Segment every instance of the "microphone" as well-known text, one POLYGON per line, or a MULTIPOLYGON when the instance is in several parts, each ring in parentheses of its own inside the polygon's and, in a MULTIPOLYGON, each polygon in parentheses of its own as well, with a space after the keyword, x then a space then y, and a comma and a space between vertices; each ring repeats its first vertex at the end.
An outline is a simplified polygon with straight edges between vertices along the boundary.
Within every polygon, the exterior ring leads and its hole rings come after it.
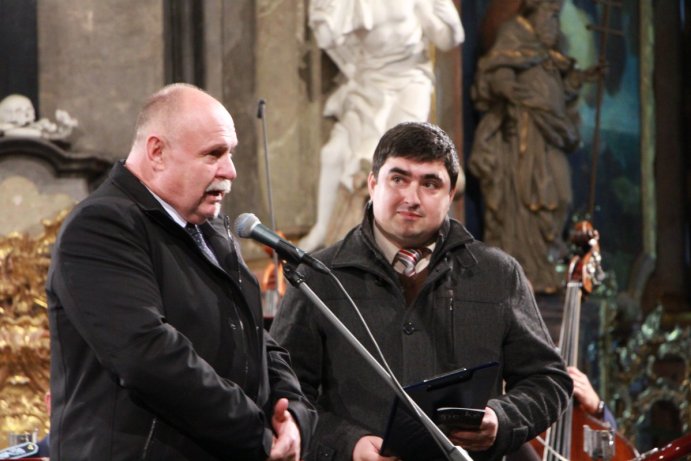
POLYGON ((243 213, 236 218, 235 223, 235 231, 238 236, 242 238, 250 238, 274 249, 279 256, 283 259, 294 264, 298 264, 303 263, 322 273, 329 274, 330 270, 320 261, 281 237, 269 228, 263 225, 257 217, 251 213, 243 213))

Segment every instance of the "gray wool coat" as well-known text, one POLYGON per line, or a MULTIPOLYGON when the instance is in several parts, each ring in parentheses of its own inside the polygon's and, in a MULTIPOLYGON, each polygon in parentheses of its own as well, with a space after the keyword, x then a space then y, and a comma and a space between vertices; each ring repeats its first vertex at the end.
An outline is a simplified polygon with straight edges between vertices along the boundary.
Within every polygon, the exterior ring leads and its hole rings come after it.
MULTIPOLYGON (((374 244, 371 207, 366 211, 363 223, 355 228, 340 242, 314 255, 333 271, 357 305, 397 378, 404 385, 462 367, 469 367, 492 361, 500 362, 503 383, 498 381, 488 405, 497 413, 499 424, 495 446, 484 452, 470 453, 473 459, 497 459, 544 431, 565 409, 572 393, 572 382, 543 322, 530 287, 519 264, 506 253, 475 240, 460 222, 447 219, 441 228, 429 267, 429 274, 416 299, 407 306, 398 276, 374 244)), ((383 435, 394 393, 334 328, 300 290, 289 287, 271 327, 272 336, 289 351, 304 393, 319 409, 319 420, 311 451, 312 460, 350 460, 355 443, 362 435, 383 435)), ((300 270, 309 286, 376 358, 375 351, 353 309, 332 279, 301 265, 300 270)))

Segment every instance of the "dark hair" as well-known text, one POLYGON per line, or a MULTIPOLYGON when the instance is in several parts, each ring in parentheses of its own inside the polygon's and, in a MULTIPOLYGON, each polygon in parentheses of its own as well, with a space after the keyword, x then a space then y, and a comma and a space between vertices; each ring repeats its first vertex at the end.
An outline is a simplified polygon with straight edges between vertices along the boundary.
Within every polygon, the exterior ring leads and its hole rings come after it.
POLYGON ((374 152, 372 164, 372 172, 376 178, 380 169, 389 157, 401 157, 421 162, 442 161, 447 169, 451 182, 451 188, 455 187, 460 170, 460 165, 456 149, 450 137, 439 127, 431 123, 409 122, 403 122, 388 130, 381 138, 374 152))

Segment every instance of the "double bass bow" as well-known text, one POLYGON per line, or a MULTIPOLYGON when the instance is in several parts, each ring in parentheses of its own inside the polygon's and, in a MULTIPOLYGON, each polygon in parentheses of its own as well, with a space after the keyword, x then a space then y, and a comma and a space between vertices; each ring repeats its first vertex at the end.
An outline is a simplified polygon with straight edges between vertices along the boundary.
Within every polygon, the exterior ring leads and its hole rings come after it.
MULTIPOLYGON (((630 460, 638 456, 635 448, 625 439, 611 429, 609 425, 591 416, 572 399, 563 415, 541 436, 529 442, 543 461, 589 461, 598 459, 620 461, 630 460)), ((573 227, 571 239, 577 250, 568 265, 568 279, 559 342, 559 348, 567 366, 578 366, 580 314, 582 297, 590 294, 595 286, 602 282, 604 275, 601 265, 601 256, 599 246, 599 234, 588 221, 579 221, 573 227)))

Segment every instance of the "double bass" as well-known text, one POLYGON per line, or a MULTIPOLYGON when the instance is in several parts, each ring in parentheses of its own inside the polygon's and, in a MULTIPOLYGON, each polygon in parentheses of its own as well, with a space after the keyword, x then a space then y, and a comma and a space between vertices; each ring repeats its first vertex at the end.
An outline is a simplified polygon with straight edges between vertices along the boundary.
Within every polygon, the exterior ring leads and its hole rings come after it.
POLYGON ((670 461, 675 460, 687 455, 691 454, 691 432, 690 432, 672 441, 663 447, 650 450, 637 457, 633 461, 670 461))
MULTIPOLYGON (((632 444, 610 428, 609 424, 591 416, 572 399, 566 410, 559 420, 543 434, 529 442, 543 461, 589 461, 598 459, 620 461, 628 461, 636 458, 638 454, 632 444)), ((578 366, 580 314, 582 297, 592 293, 593 287, 602 282, 604 275, 601 266, 601 256, 599 248, 599 234, 588 221, 579 221, 573 228, 571 241, 579 249, 571 259, 568 268, 568 278, 559 343, 559 348, 567 366, 578 366)))

